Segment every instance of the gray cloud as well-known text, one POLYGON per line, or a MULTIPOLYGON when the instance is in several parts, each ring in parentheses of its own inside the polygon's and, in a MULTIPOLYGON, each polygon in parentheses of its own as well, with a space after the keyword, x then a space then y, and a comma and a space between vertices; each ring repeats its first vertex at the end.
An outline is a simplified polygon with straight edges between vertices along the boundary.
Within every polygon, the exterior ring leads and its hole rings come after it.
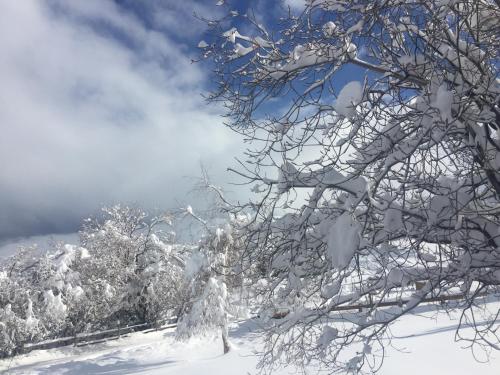
MULTIPOLYGON (((229 177, 224 172, 228 162, 242 148, 239 139, 222 125, 216 109, 205 104, 199 95, 207 81, 202 66, 190 63, 190 51, 185 45, 150 27, 131 13, 107 1, 0 1, 0 129, 0 239, 37 234, 74 231, 82 217, 90 214, 103 204, 121 201, 138 203, 147 207, 173 207, 181 202, 193 181, 184 177, 198 174, 200 159, 210 166, 215 179, 223 184, 229 177)), ((178 32, 182 32, 182 25, 174 24, 178 32)))

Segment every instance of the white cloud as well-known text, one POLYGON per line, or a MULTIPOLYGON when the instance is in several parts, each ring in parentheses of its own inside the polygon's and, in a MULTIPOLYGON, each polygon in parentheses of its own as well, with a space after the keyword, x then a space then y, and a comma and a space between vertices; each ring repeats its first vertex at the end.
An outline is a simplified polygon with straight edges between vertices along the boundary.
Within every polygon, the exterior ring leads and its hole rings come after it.
POLYGON ((191 184, 184 176, 198 174, 198 162, 203 159, 221 182, 229 177, 222 172, 240 146, 238 138, 222 125, 215 108, 206 106, 200 95, 206 77, 202 66, 190 63, 189 49, 159 32, 149 29, 139 19, 110 2, 98 1, 50 1, 25 0, 0 2, 0 127, 1 131, 0 144, 0 237, 73 229, 82 216, 94 211, 101 204, 114 201, 131 201, 148 206, 174 206, 191 184))
POLYGON ((284 5, 294 11, 300 11, 304 10, 306 3, 306 1, 304 0, 283 0, 284 5))

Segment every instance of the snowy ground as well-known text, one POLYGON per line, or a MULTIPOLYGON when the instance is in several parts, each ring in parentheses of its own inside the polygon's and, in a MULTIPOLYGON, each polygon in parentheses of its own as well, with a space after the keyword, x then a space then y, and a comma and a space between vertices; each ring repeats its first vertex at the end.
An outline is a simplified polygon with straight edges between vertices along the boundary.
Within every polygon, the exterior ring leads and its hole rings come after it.
MULTIPOLYGON (((228 355, 222 355, 222 342, 206 339, 195 339, 187 343, 175 342, 173 330, 144 333, 138 332, 114 341, 80 348, 70 347, 35 352, 0 362, 0 373, 4 374, 117 374, 199 375, 203 374, 232 375, 248 375, 257 373, 256 366, 258 359, 253 353, 261 347, 261 334, 255 321, 249 320, 232 326, 231 335, 233 349, 228 355)), ((419 375, 423 374, 456 375, 467 374, 496 375, 500 374, 500 352, 492 353, 489 363, 481 363, 475 360, 470 350, 461 349, 462 344, 453 342, 456 323, 453 317, 442 316, 438 319, 431 318, 431 313, 427 312, 416 316, 408 316, 396 326, 393 332, 398 338, 392 341, 392 346, 398 349, 390 348, 383 368, 380 373, 384 375, 419 375)), ((277 375, 294 374, 295 370, 288 368, 273 373, 277 375)), ((491 303, 490 307, 499 309, 500 303, 491 303)), ((310 371, 311 375, 317 371, 310 371)))

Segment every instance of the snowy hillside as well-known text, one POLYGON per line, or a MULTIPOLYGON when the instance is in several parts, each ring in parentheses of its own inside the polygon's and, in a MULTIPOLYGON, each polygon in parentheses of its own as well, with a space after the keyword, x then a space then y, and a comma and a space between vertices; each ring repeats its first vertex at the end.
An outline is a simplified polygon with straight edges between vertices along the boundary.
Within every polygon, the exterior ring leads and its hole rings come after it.
MULTIPOLYGON (((214 374, 220 375, 256 374, 258 359, 254 353, 262 348, 261 331, 257 320, 251 319, 233 325, 230 333, 232 349, 228 355, 222 355, 222 346, 219 340, 196 338, 184 343, 175 342, 173 329, 144 333, 138 332, 117 340, 91 346, 65 348, 40 351, 0 361, 0 372, 7 374, 151 374, 187 375, 214 374)), ((500 367, 500 355, 493 352, 488 363, 481 363, 473 358, 471 350, 461 349, 464 343, 452 343, 457 324, 456 317, 441 316, 437 321, 430 312, 418 315, 406 316, 394 329, 395 340, 387 348, 387 356, 381 374, 388 375, 411 374, 469 375, 467 374, 498 375, 500 367)), ((295 373, 296 367, 271 372, 276 375, 281 375, 295 373)), ((484 352, 476 352, 477 360, 486 360, 484 352)), ((306 369, 307 373, 317 373, 312 366, 306 369)), ((490 304, 490 308, 498 308, 498 304, 490 304)))

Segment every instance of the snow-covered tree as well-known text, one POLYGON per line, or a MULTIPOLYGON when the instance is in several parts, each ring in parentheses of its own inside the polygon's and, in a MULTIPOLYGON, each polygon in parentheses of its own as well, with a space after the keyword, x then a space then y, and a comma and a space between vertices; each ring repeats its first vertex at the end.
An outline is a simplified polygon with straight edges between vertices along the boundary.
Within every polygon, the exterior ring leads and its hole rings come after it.
POLYGON ((226 285, 220 278, 214 277, 208 277, 202 284, 198 286, 200 294, 196 294, 179 321, 177 329, 177 338, 184 339, 196 335, 210 334, 220 332, 222 338, 224 354, 230 351, 228 332, 228 298, 226 285))
POLYGON ((82 246, 87 250, 89 258, 80 272, 85 274, 87 288, 97 301, 104 295, 105 299, 96 308, 106 308, 109 312, 109 318, 125 323, 140 322, 156 323, 165 318, 166 313, 176 307, 184 261, 178 253, 178 248, 171 243, 171 233, 167 231, 170 218, 164 215, 149 218, 146 212, 141 209, 117 205, 112 207, 104 208, 104 218, 88 220, 80 234, 82 246))
POLYGON ((198 245, 192 248, 191 254, 187 261, 184 275, 186 288, 185 302, 179 308, 179 321, 177 329, 177 337, 182 340, 195 335, 200 335, 220 332, 222 338, 224 354, 229 352, 228 325, 229 302, 226 281, 226 276, 228 272, 227 259, 232 243, 232 238, 228 225, 225 230, 218 227, 214 229, 202 218, 195 213, 190 205, 185 210, 187 215, 203 226, 204 237, 198 245))
POLYGON ((1 264, 5 278, 1 281, 0 308, 9 305, 12 313, 17 316, 24 325, 26 330, 25 340, 15 343, 19 346, 25 342, 31 342, 46 338, 54 338, 68 335, 74 333, 76 326, 82 323, 81 317, 75 317, 75 311, 80 309, 85 310, 89 307, 85 302, 80 273, 75 270, 80 262, 85 260, 86 249, 73 245, 54 244, 54 247, 43 254, 34 254, 39 251, 35 248, 20 248, 14 256, 1 264))
POLYGON ((190 338, 191 336, 216 333, 221 335, 224 353, 229 352, 230 348, 228 333, 228 327, 231 317, 238 314, 238 304, 233 300, 236 295, 241 296, 244 279, 240 259, 241 259, 242 239, 238 233, 238 229, 246 218, 230 215, 226 211, 226 203, 222 190, 210 183, 206 171, 202 169, 203 177, 197 192, 204 194, 212 203, 208 210, 211 218, 206 220, 189 206, 185 209, 184 215, 198 224, 201 228, 201 237, 197 245, 192 247, 191 253, 186 262, 184 278, 186 292, 183 303, 179 309, 179 321, 177 329, 177 338, 182 339, 190 338))
MULTIPOLYGON (((376 370, 384 353, 384 337, 390 337, 389 325, 426 301, 454 297, 453 307, 463 311, 460 326, 473 325, 484 294, 498 294, 500 282, 500 51, 500 3, 495 0, 410 1, 384 0, 307 0, 302 12, 290 10, 273 22, 265 22, 274 12, 256 20, 254 13, 238 14, 227 1, 228 15, 221 20, 208 20, 209 32, 199 46, 204 57, 212 60, 217 88, 208 99, 224 103, 230 127, 253 143, 237 173, 253 185, 254 200, 233 209, 255 212, 248 226, 247 253, 249 262, 260 265, 267 279, 267 309, 284 308, 289 313, 270 330, 264 363, 318 360, 331 369, 358 372, 365 364, 376 370), (362 305, 364 310, 338 325, 338 311, 362 305)), ((470 337, 457 330, 457 338, 498 349, 496 310, 483 317, 490 323, 470 337)))
POLYGON ((168 216, 148 218, 144 210, 128 207, 115 206, 104 209, 104 217, 85 221, 81 234, 81 246, 58 243, 41 252, 36 247, 28 248, 21 247, 15 255, 0 264, 0 349, 0 356, 14 354, 26 343, 44 339, 75 335, 84 332, 138 323, 160 324, 172 316, 181 303, 184 290, 182 246, 171 244, 172 235, 168 230, 168 216))
POLYGON ((24 343, 42 339, 46 334, 47 330, 42 317, 41 305, 38 309, 35 307, 33 301, 37 301, 39 296, 39 288, 32 286, 32 280, 29 276, 37 273, 36 270, 38 264, 35 260, 33 253, 37 249, 34 247, 21 247, 18 251, 16 255, 0 264, 0 358, 17 353, 24 343))

